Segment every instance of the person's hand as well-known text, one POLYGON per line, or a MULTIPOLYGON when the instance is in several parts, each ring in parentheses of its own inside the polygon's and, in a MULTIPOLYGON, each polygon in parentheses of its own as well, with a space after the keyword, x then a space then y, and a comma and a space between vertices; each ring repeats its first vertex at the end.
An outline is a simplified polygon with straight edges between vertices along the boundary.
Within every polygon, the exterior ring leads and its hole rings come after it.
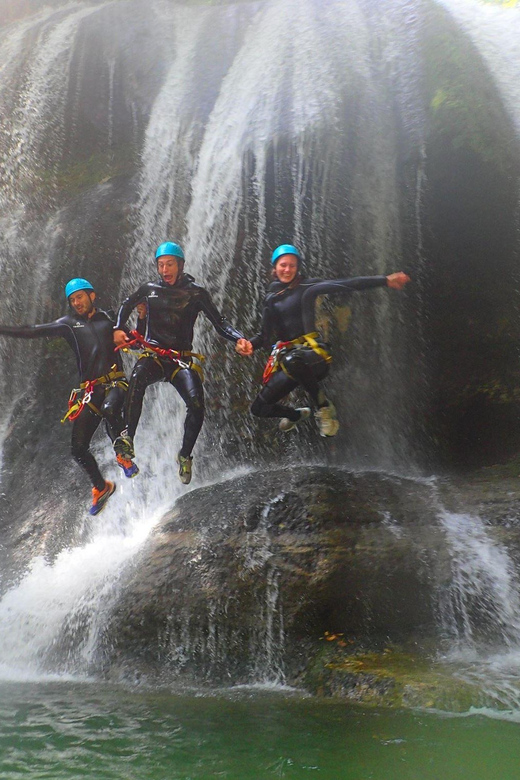
POLYGON ((128 342, 130 340, 124 330, 115 330, 113 334, 113 338, 114 340, 115 346, 120 348, 125 346, 128 342))
POLYGON ((238 354, 242 356, 249 356, 253 354, 253 346, 249 340, 242 338, 236 342, 235 349, 238 354))
POLYGON ((406 273, 402 272, 397 272, 387 276, 387 286, 393 289, 401 290, 412 280, 406 273))
POLYGON ((139 319, 145 319, 147 311, 147 308, 145 303, 138 303, 136 307, 139 319))

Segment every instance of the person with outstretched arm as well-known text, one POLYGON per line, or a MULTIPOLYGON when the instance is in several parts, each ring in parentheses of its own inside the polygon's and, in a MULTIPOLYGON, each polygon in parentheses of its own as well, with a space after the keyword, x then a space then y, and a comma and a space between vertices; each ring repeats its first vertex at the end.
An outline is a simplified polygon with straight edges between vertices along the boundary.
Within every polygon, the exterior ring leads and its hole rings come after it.
MULTIPOLYGON (((120 357, 114 350, 113 335, 114 320, 108 313, 97 308, 95 304, 96 294, 92 284, 84 278, 73 278, 65 286, 65 295, 71 311, 67 315, 49 323, 24 326, 12 326, 0 325, 0 335, 28 339, 43 337, 54 338, 64 338, 75 354, 81 387, 72 391, 68 410, 62 421, 72 420, 71 453, 76 462, 85 470, 92 484, 92 504, 89 514, 96 515, 101 511, 115 490, 114 483, 104 478, 90 449, 91 440, 101 421, 105 421, 107 433, 113 442, 124 428, 123 407, 127 384, 120 357)), ((127 477, 134 477, 138 472, 138 466, 128 457, 118 456, 117 461, 127 477)))
POLYGON ((311 407, 295 408, 280 402, 299 385, 306 391, 314 408, 321 437, 332 437, 338 432, 339 426, 334 405, 325 395, 320 386, 321 381, 327 376, 332 358, 328 346, 316 330, 315 321, 315 301, 318 296, 342 291, 348 293, 380 287, 402 290, 411 279, 404 273, 400 272, 384 276, 358 277, 334 280, 303 277, 300 252, 295 246, 286 244, 276 248, 272 254, 273 278, 264 301, 261 332, 249 341, 237 343, 236 350, 242 356, 250 355, 258 348, 273 348, 264 373, 264 386, 252 404, 251 411, 257 417, 280 418, 279 429, 285 432, 292 430, 301 421, 310 418, 311 407))
POLYGON ((200 363, 204 357, 192 351, 194 326, 200 313, 205 315, 221 337, 234 343, 247 343, 242 334, 228 323, 215 306, 207 290, 196 283, 193 277, 184 272, 185 257, 181 245, 168 240, 158 247, 155 254, 155 265, 160 279, 143 284, 123 302, 118 313, 114 336, 116 346, 123 347, 131 341, 123 329, 133 309, 143 302, 146 306, 145 322, 140 329, 144 350, 131 375, 125 409, 127 428, 114 443, 116 453, 134 457, 134 438, 141 414, 146 387, 160 381, 170 383, 180 395, 187 408, 182 444, 177 457, 180 482, 188 485, 192 476, 192 452, 204 420, 204 396, 200 363))

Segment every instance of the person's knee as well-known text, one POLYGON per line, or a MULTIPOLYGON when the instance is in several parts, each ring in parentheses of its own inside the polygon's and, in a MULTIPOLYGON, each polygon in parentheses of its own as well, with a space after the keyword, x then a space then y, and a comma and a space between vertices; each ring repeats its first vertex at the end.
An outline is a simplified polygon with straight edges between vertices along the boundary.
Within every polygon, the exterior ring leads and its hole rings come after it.
POLYGON ((147 377, 143 372, 133 374, 129 384, 128 393, 128 397, 143 396, 148 385, 147 377))
POLYGON ((106 401, 102 406, 100 411, 104 419, 111 423, 115 421, 120 414, 122 409, 122 404, 114 403, 106 401))
POLYGON ((185 400, 188 413, 193 417, 204 419, 204 399, 198 394, 193 394, 188 396, 185 400))
POLYGON ((255 399, 251 407, 251 412, 254 416, 262 418, 267 416, 270 406, 259 394, 255 399))

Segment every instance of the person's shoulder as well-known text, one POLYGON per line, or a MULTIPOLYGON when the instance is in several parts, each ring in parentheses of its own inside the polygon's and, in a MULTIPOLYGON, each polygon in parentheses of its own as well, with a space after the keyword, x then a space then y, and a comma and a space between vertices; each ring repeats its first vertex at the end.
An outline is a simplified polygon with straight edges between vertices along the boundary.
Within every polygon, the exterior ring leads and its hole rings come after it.
POLYGON ((269 299, 272 295, 283 291, 287 289, 287 285, 277 280, 273 280, 268 286, 265 295, 265 300, 269 299))
POLYGON ((116 318, 114 310, 107 310, 97 309, 94 317, 101 320, 108 320, 114 324, 116 318))
POLYGON ((314 277, 310 278, 302 278, 300 284, 305 287, 314 285, 323 281, 323 278, 319 277, 314 277))
POLYGON ((71 311, 63 316, 48 324, 50 325, 54 325, 57 327, 63 326, 73 327, 79 320, 78 316, 71 311))
POLYGON ((191 294, 196 295, 202 297, 206 297, 211 298, 210 294, 206 288, 202 285, 196 282, 193 276, 188 274, 184 274, 178 285, 174 285, 179 289, 188 290, 191 294))
POLYGON ((179 281, 178 286, 181 287, 188 287, 201 290, 206 290, 202 285, 197 283, 194 277, 189 274, 184 273, 179 281))

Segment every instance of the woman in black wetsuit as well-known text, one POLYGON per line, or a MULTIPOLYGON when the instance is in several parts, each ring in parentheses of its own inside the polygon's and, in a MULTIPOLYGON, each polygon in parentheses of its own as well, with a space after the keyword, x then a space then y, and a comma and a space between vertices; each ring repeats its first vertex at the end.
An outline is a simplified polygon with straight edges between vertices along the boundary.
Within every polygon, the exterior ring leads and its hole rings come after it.
POLYGON ((300 421, 308 418, 311 413, 310 407, 294 408, 278 403, 299 385, 305 389, 315 409, 321 436, 335 436, 339 427, 334 406, 325 396, 318 384, 328 375, 331 357, 327 346, 316 331, 314 310, 316 298, 321 295, 341 291, 349 292, 385 286, 400 290, 411 280, 402 272, 384 276, 360 277, 339 280, 306 279, 301 274, 300 267, 301 257, 297 248, 291 245, 282 245, 273 251, 271 260, 274 279, 268 289, 264 303, 261 332, 244 345, 238 343, 236 348, 240 355, 249 355, 259 347, 271 347, 276 340, 264 373, 264 386, 252 404, 251 411, 255 416, 281 418, 279 426, 282 431, 290 431, 300 421))

